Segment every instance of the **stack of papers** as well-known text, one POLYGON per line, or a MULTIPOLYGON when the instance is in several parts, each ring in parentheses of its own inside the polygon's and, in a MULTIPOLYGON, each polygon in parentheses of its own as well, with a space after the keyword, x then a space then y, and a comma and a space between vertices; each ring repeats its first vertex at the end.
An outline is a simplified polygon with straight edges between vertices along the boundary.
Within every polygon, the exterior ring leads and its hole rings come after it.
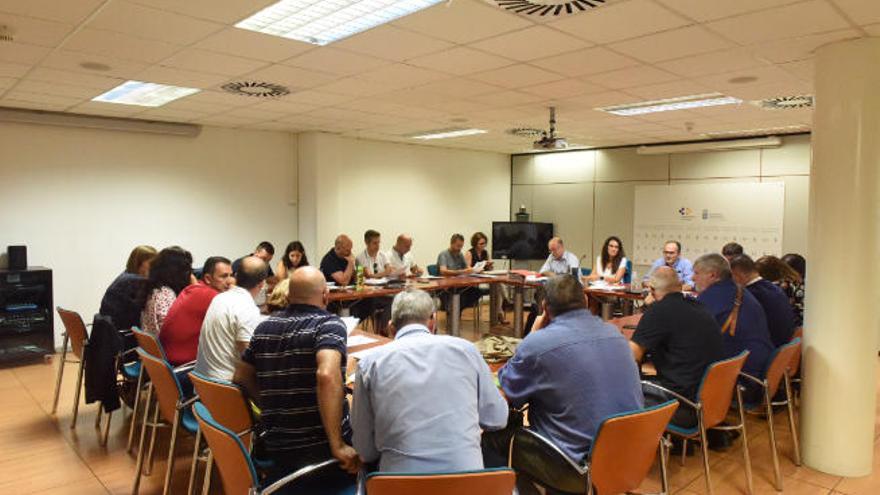
POLYGON ((384 285, 388 283, 389 279, 384 277, 382 278, 377 278, 367 279, 363 282, 367 285, 375 286, 384 285))
POLYGON ((356 328, 360 320, 355 317, 347 316, 345 317, 341 317, 341 320, 345 323, 346 327, 347 333, 350 337, 351 332, 356 328))
POLYGON ((376 339, 360 335, 353 336, 349 335, 347 341, 347 346, 351 347, 373 343, 378 341, 376 339))

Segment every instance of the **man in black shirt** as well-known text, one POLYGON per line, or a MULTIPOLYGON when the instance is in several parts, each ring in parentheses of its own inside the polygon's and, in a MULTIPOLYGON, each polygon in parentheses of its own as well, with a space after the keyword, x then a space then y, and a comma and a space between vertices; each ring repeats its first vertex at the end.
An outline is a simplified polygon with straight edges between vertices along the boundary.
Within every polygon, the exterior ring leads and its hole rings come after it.
MULTIPOLYGON (((681 283, 675 271, 668 267, 660 267, 651 275, 650 286, 655 301, 643 315, 630 342, 635 360, 640 361, 646 353, 650 353, 657 372, 656 380, 658 384, 691 400, 695 400, 698 387, 707 367, 712 363, 723 358, 723 347, 721 330, 713 315, 698 302, 683 296, 681 283)), ((695 410, 686 406, 680 406, 672 419, 673 424, 688 428, 696 425, 695 410)), ((645 406, 666 402, 670 397, 652 393, 650 389, 645 389, 645 406)))
POLYGON ((268 276, 271 277, 274 275, 270 262, 274 256, 275 250, 273 245, 267 241, 261 241, 251 254, 240 257, 233 262, 232 267, 233 274, 237 274, 243 260, 249 256, 253 256, 263 260, 268 268, 268 276))

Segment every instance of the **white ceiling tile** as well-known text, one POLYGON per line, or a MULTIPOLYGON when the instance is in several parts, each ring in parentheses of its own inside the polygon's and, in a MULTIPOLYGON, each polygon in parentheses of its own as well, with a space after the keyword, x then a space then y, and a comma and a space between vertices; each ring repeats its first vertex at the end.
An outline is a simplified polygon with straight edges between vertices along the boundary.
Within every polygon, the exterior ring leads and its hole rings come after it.
POLYGON ((56 105, 64 105, 71 106, 80 103, 85 100, 90 100, 90 98, 66 95, 52 94, 36 93, 19 89, 16 87, 4 95, 4 99, 9 99, 29 102, 42 103, 46 103, 56 105))
POLYGON ((767 60, 776 63, 783 63, 811 58, 818 47, 837 41, 857 38, 861 35, 854 29, 845 29, 836 31, 771 42, 760 43, 750 47, 755 57, 767 60))
POLYGON ((880 24, 873 24, 875 25, 865 26, 864 28, 867 33, 872 36, 880 36, 880 24))
POLYGON ((880 22, 880 3, 875 0, 832 0, 847 16, 850 20, 859 25, 866 25, 880 22))
POLYGON ((219 85, 227 80, 228 76, 191 71, 186 70, 173 67, 167 67, 160 65, 154 65, 141 72, 136 75, 135 79, 138 80, 170 85, 195 88, 207 88, 219 85))
POLYGON ((506 32, 524 28, 532 25, 529 21, 498 8, 488 5, 481 0, 457 0, 440 4, 431 8, 397 20, 393 24, 437 38, 457 43, 463 44, 490 37, 506 32))
POLYGON ((189 45, 221 29, 223 25, 216 23, 126 2, 111 2, 94 18, 90 20, 89 27, 107 30, 147 39, 157 40, 182 45, 189 45))
POLYGON ((587 47, 587 43, 577 38, 543 26, 534 26, 529 28, 505 34, 472 44, 472 47, 512 59, 520 61, 527 61, 555 55, 587 47))
POLYGON ((811 0, 795 4, 725 19, 707 24, 707 27, 740 44, 751 44, 806 35, 823 32, 848 28, 849 24, 824 0, 811 0))
POLYGON ((391 102, 378 100, 367 98, 365 99, 353 100, 337 106, 367 113, 381 114, 406 117, 411 118, 414 112, 411 106, 391 102))
POLYGON ((631 0, 626 2, 612 3, 597 9, 549 23, 548 25, 584 39, 600 44, 617 41, 684 26, 690 23, 688 20, 648 0, 631 0))
POLYGON ((694 77, 757 67, 767 66, 768 62, 753 54, 752 50, 747 48, 735 48, 727 50, 681 58, 664 62, 658 65, 668 71, 686 77, 694 77))
MULTIPOLYGON (((618 91, 610 91, 608 92, 584 95, 566 99, 558 103, 560 108, 570 107, 575 110, 591 110, 597 107, 601 107, 629 103, 637 101, 637 97, 618 91)), ((610 114, 595 113, 597 114, 591 114, 597 117, 602 116, 603 118, 612 117, 617 117, 610 114)))
POLYGON ((806 81, 802 81, 792 77, 793 82, 769 82, 765 84, 747 85, 740 87, 732 87, 726 91, 726 94, 748 101, 783 96, 788 96, 812 94, 814 90, 811 82, 806 81))
POLYGON ((24 76, 27 72, 30 66, 21 64, 6 62, 0 62, 0 77, 14 78, 18 78, 24 76))
POLYGON ((353 100, 353 96, 329 93, 323 91, 309 90, 293 93, 284 97, 285 101, 290 102, 294 102, 317 106, 330 106, 353 100))
POLYGON ((31 99, 22 99, 6 97, 0 99, 0 107, 8 107, 35 110, 58 111, 66 111, 71 105, 65 102, 34 101, 31 99))
POLYGON ((67 23, 73 25, 82 21, 102 4, 105 0, 88 0, 66 1, 60 2, 56 0, 0 0, 0 12, 4 12, 67 23))
POLYGON ((168 57, 178 50, 179 46, 164 42, 144 39, 108 31, 89 28, 85 28, 70 37, 64 47, 67 50, 77 51, 85 53, 103 55, 117 58, 150 63, 156 63, 168 57))
POLYGON ((0 94, 4 90, 10 87, 18 82, 18 79, 14 78, 2 77, 0 77, 0 94))
MULTIPOLYGON (((0 25, 5 25, 11 30, 14 36, 15 43, 20 43, 50 47, 56 47, 74 28, 72 24, 51 21, 16 15, 0 13, 0 25)), ((0 9, 2 9, 2 1, 0 1, 0 9)), ((4 46, 3 42, 0 46, 4 46)))
POLYGON ((254 102, 245 96, 231 94, 218 91, 202 91, 175 101, 182 102, 189 102, 211 104, 220 106, 222 109, 226 109, 250 105, 254 102))
POLYGON ((418 34, 390 25, 385 25, 360 33, 335 43, 334 47, 389 60, 401 61, 450 48, 450 43, 418 34))
POLYGON ((699 26, 690 26, 607 45, 612 49, 640 60, 651 63, 715 51, 731 47, 731 43, 699 26))
POLYGON ((136 3, 153 7, 160 9, 224 23, 233 24, 272 4, 278 0, 250 0, 246 1, 234 0, 130 0, 136 3))
POLYGON ((378 95, 390 91, 383 83, 372 82, 352 77, 349 78, 341 79, 328 84, 322 85, 318 90, 324 92, 357 97, 378 95))
POLYGON ((295 101, 288 101, 287 96, 279 98, 257 99, 258 103, 248 107, 253 110, 273 112, 285 115, 303 113, 314 110, 320 106, 316 105, 311 105, 295 101))
POLYGON ((203 118, 207 115, 206 113, 189 110, 184 110, 172 108, 167 108, 165 106, 157 108, 151 108, 136 115, 138 119, 157 120, 184 122, 189 122, 199 118, 203 118))
POLYGON ((26 79, 20 82, 16 88, 17 91, 22 91, 35 94, 48 95, 54 95, 82 99, 91 99, 103 93, 103 90, 79 86, 75 86, 53 82, 38 81, 26 79))
POLYGON ((539 68, 524 64, 515 65, 476 74, 469 77, 491 84, 508 88, 514 89, 563 79, 563 77, 539 68))
POLYGON ((223 112, 229 108, 228 104, 222 104, 214 102, 207 102, 195 100, 189 97, 178 99, 161 106, 162 108, 173 109, 183 111, 190 111, 203 114, 215 114, 223 112))
POLYGON ((247 106, 234 109, 223 113, 222 115, 226 117, 231 117, 245 119, 250 119, 255 121, 272 120, 276 120, 284 116, 287 112, 269 108, 265 106, 255 107, 257 106, 247 106))
POLYGON ((813 59, 803 60, 779 65, 779 67, 803 81, 810 82, 815 79, 815 63, 813 59))
POLYGON ((642 86, 667 82, 677 79, 677 76, 656 68, 650 66, 642 65, 584 77, 585 80, 613 89, 622 89, 630 87, 642 86))
POLYGON ((163 61, 162 65, 200 72, 233 76, 254 71, 266 65, 265 62, 203 50, 192 48, 188 48, 173 56, 163 61))
POLYGON ((546 99, 543 95, 538 95, 525 92, 508 90, 493 92, 480 95, 468 98, 495 107, 503 107, 527 104, 546 99))
POLYGON ((287 87, 292 91, 302 90, 329 83, 338 78, 335 76, 304 69, 279 64, 275 64, 247 74, 238 78, 248 80, 263 81, 276 84, 280 84, 287 87))
POLYGON ((457 47, 445 51, 409 60, 408 64, 440 71, 457 75, 465 75, 515 64, 512 60, 465 47, 457 47))
POLYGON ((314 45, 302 42, 233 27, 230 27, 211 35, 196 44, 195 47, 221 53, 270 62, 279 62, 313 49, 314 45))
POLYGON ((608 88, 592 83, 577 79, 564 79, 562 80, 522 88, 521 91, 532 94, 542 96, 546 99, 561 99, 589 93, 598 93, 607 91, 608 88))
POLYGON ((799 83, 798 79, 776 66, 768 66, 761 68, 748 69, 701 77, 696 79, 697 82, 709 88, 733 96, 737 95, 733 93, 741 94, 744 89, 752 87, 757 87, 772 84, 778 86, 783 86, 788 85, 797 86, 799 83), (735 83, 730 81, 735 78, 741 78, 744 77, 753 77, 757 79, 753 81, 745 83, 735 83))
POLYGON ((94 73, 78 72, 74 72, 43 67, 35 67, 28 75, 27 79, 35 81, 39 81, 51 83, 60 83, 88 88, 108 90, 118 85, 124 80, 116 77, 108 77, 94 73))
POLYGON ((49 55, 43 62, 42 66, 50 68, 72 71, 73 72, 83 72, 96 75, 133 79, 134 75, 146 69, 148 65, 142 62, 138 62, 130 60, 121 59, 105 55, 99 55, 68 51, 69 50, 59 50, 49 55), (108 66, 110 70, 104 71, 95 71, 84 69, 79 65, 86 62, 99 63, 108 66))
POLYGON ((101 102, 87 101, 70 108, 69 111, 73 113, 107 116, 117 116, 122 117, 135 115, 144 111, 146 107, 141 107, 129 105, 124 105, 101 102))
POLYGON ((448 79, 427 84, 415 89, 423 93, 439 95, 454 98, 467 98, 472 96, 501 91, 501 88, 473 80, 462 78, 456 79, 448 79))
POLYGON ((743 0, 722 2, 702 0, 658 0, 663 4, 675 11, 692 19, 703 22, 766 9, 786 4, 790 4, 797 0, 743 0))
POLYGON ((626 90, 626 92, 642 98, 645 100, 654 100, 671 98, 701 94, 712 92, 712 89, 704 85, 686 80, 679 80, 673 82, 630 88, 626 90))
POLYGON ((0 43, 0 62, 9 62, 28 65, 33 65, 40 61, 50 52, 49 48, 45 47, 15 42, 7 42, 5 43, 0 43))
POLYGON ((638 61, 611 51, 603 47, 595 47, 575 51, 532 61, 531 64, 561 74, 571 77, 600 73, 636 65, 640 65, 638 61))
POLYGON ((393 89, 417 86, 444 79, 449 79, 448 75, 438 72, 422 68, 404 64, 393 64, 393 65, 360 74, 355 78, 375 83, 383 83, 388 89, 393 89))
POLYGON ((283 64, 343 76, 353 75, 375 69, 389 64, 389 61, 365 55, 350 52, 330 47, 324 46, 312 50, 306 53, 284 61, 283 64))

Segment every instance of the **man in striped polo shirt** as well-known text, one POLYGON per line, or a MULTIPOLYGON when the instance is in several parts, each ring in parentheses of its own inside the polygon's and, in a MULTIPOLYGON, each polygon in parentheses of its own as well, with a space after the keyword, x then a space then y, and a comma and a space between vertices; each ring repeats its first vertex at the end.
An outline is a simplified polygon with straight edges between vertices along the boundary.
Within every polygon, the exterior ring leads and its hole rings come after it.
MULTIPOLYGON (((265 434, 261 437, 263 454, 274 464, 269 477, 275 480, 306 465, 332 458, 339 459, 339 467, 331 466, 309 480, 322 490, 353 484, 361 462, 352 446, 348 406, 343 389, 346 360, 346 327, 338 317, 326 311, 328 292, 323 274, 315 267, 302 267, 292 274, 287 308, 274 314, 258 326, 236 369, 234 381, 242 386, 251 398, 256 400, 262 411, 258 428, 265 434)), ((297 492, 312 493, 303 483, 294 483, 297 492)))

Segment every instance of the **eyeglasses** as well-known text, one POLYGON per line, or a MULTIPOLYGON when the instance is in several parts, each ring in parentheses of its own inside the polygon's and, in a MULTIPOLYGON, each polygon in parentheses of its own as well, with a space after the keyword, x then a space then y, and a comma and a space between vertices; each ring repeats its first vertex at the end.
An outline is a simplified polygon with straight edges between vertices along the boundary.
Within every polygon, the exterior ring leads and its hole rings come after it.
POLYGON ((679 253, 676 251, 663 251, 663 254, 670 255, 675 255, 679 253))

